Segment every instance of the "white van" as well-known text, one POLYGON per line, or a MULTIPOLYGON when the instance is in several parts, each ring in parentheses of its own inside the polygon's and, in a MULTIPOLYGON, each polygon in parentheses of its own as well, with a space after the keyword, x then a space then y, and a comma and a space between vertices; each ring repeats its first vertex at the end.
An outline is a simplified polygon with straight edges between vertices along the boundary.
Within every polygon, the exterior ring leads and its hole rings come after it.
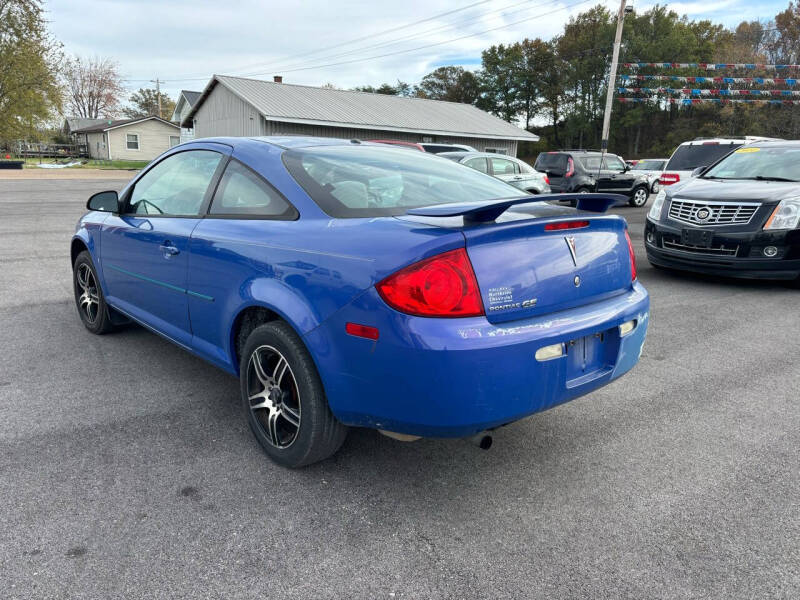
POLYGON ((683 181, 692 177, 692 172, 699 167, 708 167, 732 151, 744 145, 755 142, 769 141, 775 138, 770 138, 754 136, 745 136, 741 137, 719 138, 700 138, 680 144, 670 158, 659 179, 661 186, 668 186, 683 181))

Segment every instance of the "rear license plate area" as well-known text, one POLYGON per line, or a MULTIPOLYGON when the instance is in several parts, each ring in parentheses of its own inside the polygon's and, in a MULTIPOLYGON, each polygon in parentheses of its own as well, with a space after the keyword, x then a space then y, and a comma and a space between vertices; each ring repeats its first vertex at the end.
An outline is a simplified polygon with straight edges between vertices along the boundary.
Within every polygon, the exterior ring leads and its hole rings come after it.
POLYGON ((683 229, 681 233, 681 243, 684 245, 693 246, 703 248, 707 248, 711 247, 713 238, 713 232, 711 231, 699 229, 683 229))
POLYGON ((613 369, 613 357, 619 344, 619 336, 615 329, 574 339, 566 343, 567 365, 566 382, 568 388, 584 384, 605 374, 613 369))

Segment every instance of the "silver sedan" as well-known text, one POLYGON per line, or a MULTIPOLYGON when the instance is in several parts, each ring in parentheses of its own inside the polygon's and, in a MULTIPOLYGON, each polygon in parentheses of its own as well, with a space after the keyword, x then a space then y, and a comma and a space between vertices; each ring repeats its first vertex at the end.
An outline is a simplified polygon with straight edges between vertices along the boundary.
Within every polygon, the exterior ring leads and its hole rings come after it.
POLYGON ((549 181, 546 174, 537 171, 525 162, 513 157, 494 153, 472 152, 444 152, 437 155, 447 158, 493 176, 521 189, 533 194, 550 193, 549 181))

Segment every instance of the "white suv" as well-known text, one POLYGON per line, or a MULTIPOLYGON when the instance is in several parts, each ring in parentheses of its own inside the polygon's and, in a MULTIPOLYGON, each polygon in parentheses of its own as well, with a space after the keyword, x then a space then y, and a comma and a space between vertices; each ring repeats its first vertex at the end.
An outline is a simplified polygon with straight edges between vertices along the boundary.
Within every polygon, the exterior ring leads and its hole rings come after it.
POLYGON ((709 167, 730 152, 744 145, 755 142, 768 141, 775 138, 770 138, 754 136, 744 136, 742 137, 720 138, 700 138, 680 144, 670 158, 659 180, 662 186, 668 186, 691 178, 693 171, 699 167, 709 167))

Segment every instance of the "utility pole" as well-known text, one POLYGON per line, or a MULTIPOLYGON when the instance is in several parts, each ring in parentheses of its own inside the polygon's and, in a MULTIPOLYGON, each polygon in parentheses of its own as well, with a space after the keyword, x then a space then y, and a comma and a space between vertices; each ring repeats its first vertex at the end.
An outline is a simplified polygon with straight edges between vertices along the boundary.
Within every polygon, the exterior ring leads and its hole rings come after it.
POLYGON ((162 101, 160 91, 160 84, 161 82, 158 77, 156 80, 149 80, 156 84, 157 97, 158 105, 158 117, 163 119, 162 112, 162 101))
POLYGON ((627 0, 621 0, 617 18, 617 24, 612 56, 612 60, 609 78, 603 124, 601 139, 601 150, 603 158, 607 151, 614 90, 616 82, 619 54, 625 14, 633 10, 632 6, 626 7, 627 0))

